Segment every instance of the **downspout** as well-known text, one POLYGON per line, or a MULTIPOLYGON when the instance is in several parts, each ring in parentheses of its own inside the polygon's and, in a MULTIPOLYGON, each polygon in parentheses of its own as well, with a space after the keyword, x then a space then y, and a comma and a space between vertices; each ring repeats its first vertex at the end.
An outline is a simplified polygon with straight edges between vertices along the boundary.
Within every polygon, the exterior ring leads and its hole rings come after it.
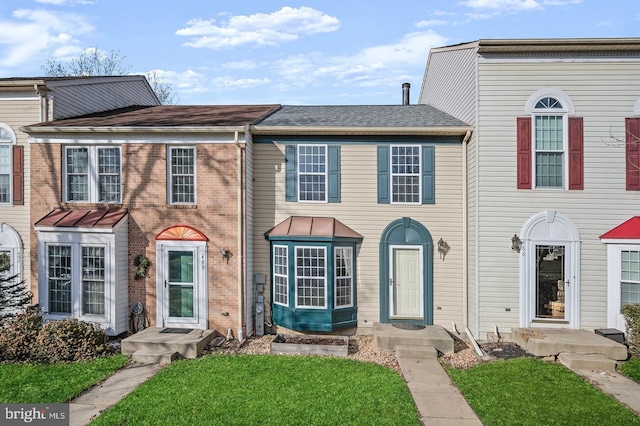
POLYGON ((244 255, 244 212, 242 163, 243 155, 243 148, 239 141, 239 132, 235 130, 234 138, 234 142, 237 148, 237 225, 238 247, 238 268, 237 272, 238 276, 238 320, 237 339, 242 342, 244 340, 243 321, 244 316, 243 301, 244 279, 243 269, 244 255))
POLYGON ((468 202, 467 198, 468 192, 468 185, 467 181, 468 177, 467 152, 467 144, 471 136, 471 131, 467 131, 462 142, 462 153, 463 175, 462 187, 463 197, 463 257, 462 284, 463 282, 463 322, 465 329, 468 329, 468 202))

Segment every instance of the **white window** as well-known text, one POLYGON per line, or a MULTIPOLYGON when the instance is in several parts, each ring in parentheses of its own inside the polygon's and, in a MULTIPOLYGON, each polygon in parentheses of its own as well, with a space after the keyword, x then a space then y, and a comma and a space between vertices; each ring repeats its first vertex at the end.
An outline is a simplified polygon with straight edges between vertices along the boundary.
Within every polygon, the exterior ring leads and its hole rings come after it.
POLYGON ((195 193, 195 147, 169 147, 169 204, 193 204, 196 202, 195 193))
POLYGON ((273 251, 274 288, 273 290, 274 298, 274 303, 287 306, 289 301, 288 298, 288 246, 279 246, 275 245, 273 251))
POLYGON ((623 250, 621 253, 621 307, 628 304, 636 304, 640 303, 640 251, 635 251, 623 250))
POLYGON ((336 308, 343 307, 348 307, 353 305, 353 251, 351 247, 337 247, 335 250, 335 257, 334 261, 335 269, 335 304, 336 308))
POLYGON ((104 147, 93 146, 89 147, 65 147, 65 175, 66 179, 65 190, 65 201, 70 202, 115 203, 121 202, 121 153, 119 147, 104 147))
POLYGON ((296 307, 315 308, 326 308, 326 247, 296 247, 296 307))
POLYGON ((535 172, 535 187, 540 188, 563 188, 565 184, 566 169, 567 125, 567 117, 566 110, 558 99, 551 97, 544 97, 535 104, 533 112, 533 125, 535 172))
POLYGON ((417 204, 421 203, 421 151, 420 146, 391 146, 391 169, 392 203, 408 203, 417 204))
POLYGON ((105 316, 105 246, 66 244, 62 245, 54 244, 47 244, 47 274, 48 296, 49 303, 47 309, 49 314, 60 315, 105 316), (79 298, 81 308, 81 312, 74 311, 74 302, 79 298))
POLYGON ((298 195, 300 201, 310 201, 327 202, 327 192, 326 188, 327 178, 327 147, 324 145, 298 145, 298 187, 299 185, 298 195))
POLYGON ((16 142, 16 138, 14 133, 11 128, 7 125, 0 123, 0 204, 10 204, 12 201, 12 167, 13 159, 12 154, 13 150, 13 146, 16 142))

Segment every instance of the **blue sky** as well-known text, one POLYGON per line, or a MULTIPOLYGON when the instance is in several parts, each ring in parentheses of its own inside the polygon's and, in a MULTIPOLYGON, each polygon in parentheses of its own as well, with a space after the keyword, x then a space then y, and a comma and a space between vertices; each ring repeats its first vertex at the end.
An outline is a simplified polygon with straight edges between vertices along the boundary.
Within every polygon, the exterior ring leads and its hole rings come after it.
POLYGON ((640 2, 636 0, 356 0, 293 1, 237 0, 184 0, 180 2, 151 0, 1 0, 0 5, 0 77, 29 77, 42 75, 42 66, 50 57, 65 61, 78 56, 85 50, 97 47, 103 51, 119 51, 130 72, 140 74, 155 70, 157 76, 170 84, 179 97, 179 104, 244 104, 267 103, 296 104, 393 104, 401 102, 401 84, 410 81, 412 104, 417 98, 430 48, 489 38, 563 38, 640 37, 640 2))

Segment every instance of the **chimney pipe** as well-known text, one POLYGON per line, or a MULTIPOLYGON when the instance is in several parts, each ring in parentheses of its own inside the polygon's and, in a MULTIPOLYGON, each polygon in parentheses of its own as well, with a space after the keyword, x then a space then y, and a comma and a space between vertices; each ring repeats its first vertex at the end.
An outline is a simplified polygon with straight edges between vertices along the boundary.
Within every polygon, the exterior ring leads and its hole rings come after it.
POLYGON ((404 105, 409 105, 410 103, 410 83, 407 82, 402 84, 402 90, 403 94, 402 103, 404 105))

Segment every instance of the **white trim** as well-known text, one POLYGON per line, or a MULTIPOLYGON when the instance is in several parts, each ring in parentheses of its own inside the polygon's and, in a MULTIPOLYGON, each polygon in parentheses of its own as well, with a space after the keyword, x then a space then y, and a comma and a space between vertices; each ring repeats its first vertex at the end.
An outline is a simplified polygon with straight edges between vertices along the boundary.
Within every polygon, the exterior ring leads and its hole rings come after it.
MULTIPOLYGON (((394 251, 406 249, 411 250, 417 250, 419 257, 419 290, 420 294, 419 298, 420 310, 418 317, 411 317, 411 319, 424 319, 424 261, 423 246, 419 245, 389 245, 389 280, 394 279, 395 266, 394 261, 394 251)), ((389 315, 390 319, 399 318, 395 313, 394 305, 395 306, 394 292, 392 288, 395 288, 395 282, 394 284, 389 286, 389 315)))
POLYGON ((329 195, 329 181, 328 177, 329 167, 329 154, 328 145, 324 144, 298 144, 296 151, 296 177, 297 189, 296 187, 297 195, 297 202, 306 203, 328 203, 329 195), (301 176, 300 167, 300 152, 302 147, 324 147, 324 164, 325 170, 324 174, 320 173, 312 173, 314 172, 303 173, 306 175, 324 176, 325 187, 323 200, 302 200, 300 197, 300 174, 301 176))
POLYGON ((188 145, 186 146, 167 146, 167 197, 168 195, 167 204, 172 205, 197 205, 197 148, 193 145, 188 145), (176 149, 191 149, 193 152, 193 202, 173 202, 173 198, 172 179, 173 175, 172 170, 172 165, 173 151, 176 149))
POLYGON ((185 241, 179 240, 173 241, 161 240, 156 242, 156 327, 192 328, 207 329, 208 323, 208 312, 207 241, 185 241), (190 251, 194 252, 194 317, 182 319, 170 318, 168 304, 168 287, 165 287, 165 280, 168 281, 167 254, 168 249, 190 251))
MULTIPOLYGON (((294 256, 295 261, 294 265, 298 265, 298 249, 317 249, 321 250, 324 254, 324 258, 325 262, 324 267, 324 276, 322 277, 324 282, 324 304, 321 306, 316 306, 298 305, 298 268, 294 266, 295 272, 295 279, 294 283, 295 287, 295 308, 300 309, 327 309, 328 303, 327 278, 328 270, 327 245, 315 246, 297 245, 299 246, 294 246, 294 256)), ((316 278, 314 277, 301 277, 304 278, 316 278)))
MULTIPOLYGON (((537 190, 549 191, 567 190, 569 181, 568 144, 568 115, 560 110, 559 109, 557 114, 553 114, 553 110, 548 110, 541 110, 532 114, 531 134, 531 147, 532 151, 531 160, 532 180, 533 188, 537 190), (537 180, 536 163, 536 155, 538 151, 536 148, 536 117, 542 117, 544 116, 549 117, 562 116, 563 134, 562 161, 563 183, 561 187, 541 186, 536 185, 537 180)), ((555 151, 545 151, 541 150, 541 152, 557 152, 555 151)))
POLYGON ((272 259, 273 275, 272 279, 274 300, 273 303, 282 306, 288 307, 290 299, 289 282, 289 247, 286 245, 275 245, 274 243, 273 248, 272 259), (276 291, 276 287, 275 276, 277 275, 281 277, 284 275, 276 274, 275 269, 275 264, 276 248, 284 249, 286 259, 286 263, 285 265, 286 269, 286 273, 284 277, 286 280, 286 294, 285 292, 286 299, 286 303, 282 303, 275 300, 276 291))
POLYGON ((551 88, 541 88, 530 96, 525 106, 525 114, 534 114, 536 111, 535 106, 538 101, 546 97, 550 97, 558 99, 563 104, 563 109, 551 110, 549 111, 554 111, 566 113, 573 115, 575 111, 574 105, 570 97, 566 93, 559 89, 550 87, 551 88))
POLYGON ((607 327, 617 329, 626 333, 626 323, 624 317, 620 312, 621 308, 621 251, 640 251, 640 241, 634 240, 627 240, 626 243, 607 243, 607 327))
POLYGON ((110 146, 100 145, 80 145, 66 146, 65 144, 62 155, 63 155, 62 161, 63 165, 62 182, 63 186, 62 191, 64 201, 71 204, 76 203, 89 203, 112 204, 118 204, 122 203, 123 193, 123 173, 122 150, 121 146, 109 145, 110 146), (118 149, 119 163, 119 175, 120 179, 119 186, 119 199, 116 201, 100 201, 99 176, 99 151, 102 149, 118 149), (83 149, 87 149, 88 163, 87 175, 88 183, 88 200, 69 200, 68 179, 68 160, 67 152, 71 149, 83 149))
MULTIPOLYGON (((422 183, 423 166, 423 145, 410 144, 394 144, 390 145, 389 154, 389 188, 390 204, 407 205, 423 205, 423 190, 422 183), (418 179, 419 187, 418 202, 394 202, 393 180, 394 174, 392 170, 393 166, 392 157, 393 159, 393 147, 399 148, 400 147, 409 147, 413 148, 417 147, 419 151, 418 154, 419 166, 418 179)), ((403 173, 405 174, 395 174, 395 176, 409 176, 414 174, 403 173)))
POLYGON ((565 245, 565 281, 570 282, 565 287, 565 318, 566 324, 561 325, 574 329, 580 329, 580 298, 581 278, 580 274, 581 242, 578 230, 568 217, 554 211, 547 210, 539 213, 529 218, 524 224, 520 234, 522 242, 520 261, 520 327, 545 326, 554 327, 553 323, 535 319, 535 292, 536 282, 535 261, 536 245, 565 245))

